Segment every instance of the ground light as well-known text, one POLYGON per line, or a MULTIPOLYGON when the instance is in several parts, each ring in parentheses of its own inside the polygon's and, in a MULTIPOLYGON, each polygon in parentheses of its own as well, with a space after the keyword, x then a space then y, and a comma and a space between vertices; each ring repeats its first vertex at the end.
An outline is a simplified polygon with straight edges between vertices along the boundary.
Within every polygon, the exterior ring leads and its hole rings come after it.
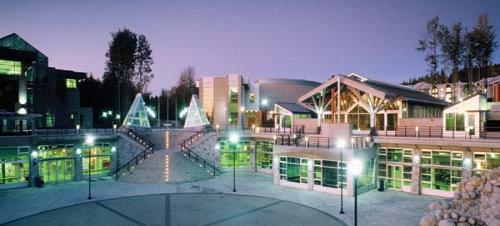
MULTIPOLYGON (((336 146, 340 151, 340 160, 339 166, 341 166, 340 164, 343 164, 343 150, 345 147, 345 140, 341 139, 339 139, 338 138, 336 146)), ((341 208, 339 213, 342 214, 344 214, 343 203, 343 177, 341 173, 340 187, 341 193, 341 201, 340 208, 341 208)), ((340 168, 341 170, 342 173, 342 168, 340 168)))
POLYGON ((233 151, 233 192, 236 192, 235 177, 235 169, 236 157, 236 153, 237 145, 239 141, 239 135, 235 133, 231 133, 229 137, 229 142, 230 140, 231 145, 230 145, 233 151))
POLYGON ((85 143, 89 148, 88 170, 89 185, 88 190, 88 198, 89 200, 92 199, 91 194, 91 170, 90 172, 91 166, 91 150, 95 140, 95 137, 92 135, 87 135, 85 139, 85 143))
POLYGON ((355 159, 351 161, 350 165, 350 169, 349 169, 352 174, 354 178, 354 226, 357 226, 357 184, 358 176, 361 174, 362 170, 362 163, 360 160, 356 159, 355 159))

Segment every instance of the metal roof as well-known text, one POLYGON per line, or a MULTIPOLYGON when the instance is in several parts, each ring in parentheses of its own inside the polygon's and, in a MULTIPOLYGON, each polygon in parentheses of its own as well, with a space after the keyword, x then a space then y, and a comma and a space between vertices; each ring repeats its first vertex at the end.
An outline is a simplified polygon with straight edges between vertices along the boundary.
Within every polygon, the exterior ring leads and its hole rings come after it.
POLYGON ((313 112, 308 109, 297 103, 283 102, 276 102, 275 104, 295 114, 297 113, 301 114, 300 113, 306 114, 305 113, 309 114, 313 114, 313 112))

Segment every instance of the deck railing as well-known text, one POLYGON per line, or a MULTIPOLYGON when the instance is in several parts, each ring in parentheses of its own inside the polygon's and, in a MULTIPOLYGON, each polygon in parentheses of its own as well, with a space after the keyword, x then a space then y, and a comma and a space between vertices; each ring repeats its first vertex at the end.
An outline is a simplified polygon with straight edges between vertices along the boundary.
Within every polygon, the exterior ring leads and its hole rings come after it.
POLYGON ((479 130, 479 134, 476 134, 477 130, 464 128, 460 130, 447 130, 442 126, 399 126, 394 128, 394 130, 376 130, 376 136, 398 137, 405 137, 428 138, 440 138, 463 139, 500 139, 500 127, 481 127, 479 130))

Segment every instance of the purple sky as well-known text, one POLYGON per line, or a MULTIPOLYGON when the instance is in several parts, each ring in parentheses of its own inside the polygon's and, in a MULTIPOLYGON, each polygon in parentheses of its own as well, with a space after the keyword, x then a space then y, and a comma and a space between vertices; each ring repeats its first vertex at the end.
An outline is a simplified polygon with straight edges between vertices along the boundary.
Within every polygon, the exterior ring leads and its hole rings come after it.
MULTIPOLYGON (((410 1, 289 1, 172 1, 165 2, 133 1, 19 1, 3 0, 0 10, 0 36, 16 32, 48 56, 50 66, 92 73, 100 77, 104 71, 105 55, 111 32, 126 27, 137 33, 145 34, 152 46, 155 63, 153 69, 156 76, 149 88, 155 93, 164 88, 168 88, 175 84, 182 69, 190 65, 194 66, 198 76, 240 73, 253 79, 264 77, 277 77, 300 78, 323 81, 333 73, 346 73, 355 72, 372 78, 396 82, 427 72, 423 54, 415 51, 417 41, 424 30, 425 24, 432 16, 439 15, 443 23, 448 25, 459 20, 468 27, 472 27, 480 13, 487 12, 498 33, 500 33, 500 1, 470 0, 443 1, 426 0, 410 1)), ((500 62, 499 49, 494 55, 494 62, 500 62)))

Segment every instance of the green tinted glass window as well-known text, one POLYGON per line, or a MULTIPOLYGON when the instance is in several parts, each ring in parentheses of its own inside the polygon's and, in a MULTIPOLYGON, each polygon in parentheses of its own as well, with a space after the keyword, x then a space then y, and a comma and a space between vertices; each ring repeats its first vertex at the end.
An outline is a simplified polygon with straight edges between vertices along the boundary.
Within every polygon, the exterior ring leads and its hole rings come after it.
POLYGON ((70 89, 71 88, 77 88, 77 83, 76 79, 66 79, 66 88, 70 89))
POLYGON ((22 68, 21 66, 21 62, 17 61, 3 60, 0 59, 0 75, 17 75, 17 76, 21 75, 22 68))

